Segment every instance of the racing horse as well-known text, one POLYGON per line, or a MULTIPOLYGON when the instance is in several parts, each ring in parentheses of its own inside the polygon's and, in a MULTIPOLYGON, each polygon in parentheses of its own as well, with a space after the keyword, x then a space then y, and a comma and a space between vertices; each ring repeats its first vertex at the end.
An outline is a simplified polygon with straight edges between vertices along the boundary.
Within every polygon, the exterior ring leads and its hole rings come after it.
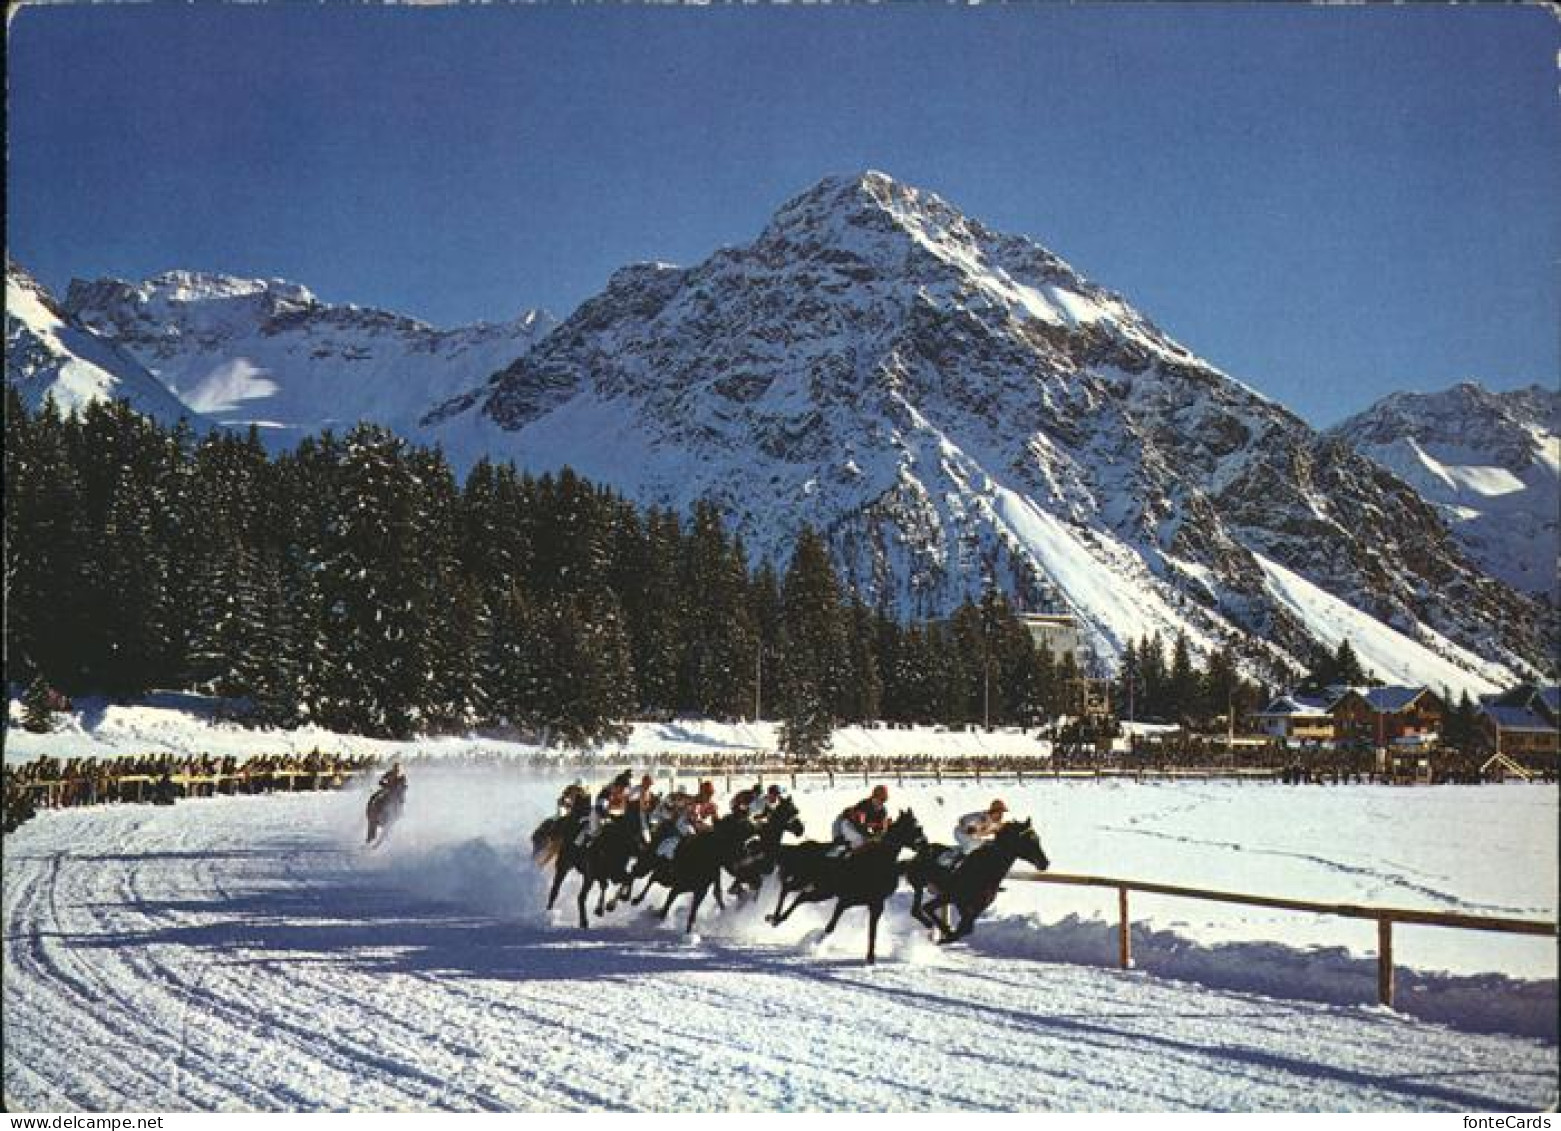
MULTIPOLYGON (((876 962, 876 934, 885 904, 900 880, 899 852, 904 848, 923 849, 927 842, 924 830, 910 809, 903 810, 880 838, 872 840, 844 856, 830 856, 825 845, 822 852, 792 853, 792 867, 800 866, 805 875, 787 872, 786 852, 782 852, 782 890, 776 912, 767 919, 778 926, 803 903, 836 899, 836 908, 823 933, 833 932, 845 909, 865 905, 869 913, 869 932, 866 962, 871 965, 876 962), (780 910, 789 891, 796 891, 796 898, 788 909, 780 910)), ((809 847, 806 843, 793 849, 809 847)))
POLYGON ((713 892, 718 908, 725 911, 720 882, 721 870, 736 862, 743 852, 743 847, 756 833, 754 824, 744 814, 730 814, 717 820, 709 830, 686 837, 677 845, 671 860, 658 856, 646 856, 640 867, 650 862, 650 876, 643 891, 632 901, 637 904, 645 898, 654 883, 663 883, 671 889, 657 916, 664 921, 677 897, 686 893, 693 896, 684 930, 691 933, 699 909, 706 895, 713 892))
POLYGON ((569 872, 580 871, 582 880, 577 900, 580 928, 588 927, 586 905, 591 887, 599 888, 595 914, 600 916, 616 907, 618 901, 627 896, 633 861, 645 850, 640 821, 631 816, 619 816, 605 820, 595 836, 583 845, 576 843, 578 837, 572 835, 563 840, 556 854, 557 863, 547 906, 550 911, 569 872), (620 888, 609 903, 606 898, 607 888, 615 882, 620 888))
POLYGON ((743 844, 741 855, 734 861, 726 865, 734 880, 728 893, 741 897, 749 895, 757 897, 768 874, 776 868, 782 839, 787 832, 799 837, 805 829, 794 800, 788 796, 783 796, 758 826, 758 833, 743 844))
POLYGON ((367 824, 366 846, 375 847, 384 842, 390 828, 400 817, 404 808, 406 793, 405 778, 398 784, 383 784, 369 797, 365 812, 367 824))
POLYGON ((1023 859, 1045 872, 1050 863, 1030 820, 1004 824, 989 843, 974 850, 951 868, 941 862, 949 848, 941 845, 926 846, 902 870, 914 893, 910 914, 923 924, 939 931, 939 944, 951 943, 972 933, 977 920, 991 904, 1016 859, 1023 859), (953 906, 960 914, 959 924, 951 930, 946 909, 953 906), (924 903, 924 891, 931 890, 934 896, 924 903))

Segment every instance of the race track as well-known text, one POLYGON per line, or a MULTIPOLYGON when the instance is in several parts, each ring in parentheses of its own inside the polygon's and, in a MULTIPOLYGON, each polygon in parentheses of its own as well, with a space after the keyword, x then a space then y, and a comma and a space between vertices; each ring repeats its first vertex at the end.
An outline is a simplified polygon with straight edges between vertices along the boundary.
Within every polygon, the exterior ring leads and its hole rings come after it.
POLYGON ((405 829, 378 853, 357 846, 362 794, 221 798, 164 808, 120 807, 47 814, 6 839, 4 874, 5 1094, 10 1110, 608 1109, 1514 1110, 1555 1102, 1556 1046, 1520 1036, 1461 1032, 1369 1006, 1282 1000, 1126 972, 931 946, 893 908, 885 962, 868 969, 860 961, 863 913, 849 913, 836 937, 820 940, 816 914, 772 930, 750 910, 716 920, 693 940, 634 911, 584 933, 537 909, 538 880, 521 854, 521 818, 442 838, 405 829))

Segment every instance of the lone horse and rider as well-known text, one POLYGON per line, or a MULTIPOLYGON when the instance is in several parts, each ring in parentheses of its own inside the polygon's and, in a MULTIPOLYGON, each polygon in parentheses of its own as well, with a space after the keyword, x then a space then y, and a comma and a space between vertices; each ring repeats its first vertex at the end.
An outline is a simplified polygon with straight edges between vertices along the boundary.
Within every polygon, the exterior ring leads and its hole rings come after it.
POLYGON ((399 761, 395 761, 381 777, 377 789, 370 797, 366 807, 367 831, 365 844, 373 848, 383 842, 391 825, 399 818, 404 808, 407 790, 407 780, 399 761))

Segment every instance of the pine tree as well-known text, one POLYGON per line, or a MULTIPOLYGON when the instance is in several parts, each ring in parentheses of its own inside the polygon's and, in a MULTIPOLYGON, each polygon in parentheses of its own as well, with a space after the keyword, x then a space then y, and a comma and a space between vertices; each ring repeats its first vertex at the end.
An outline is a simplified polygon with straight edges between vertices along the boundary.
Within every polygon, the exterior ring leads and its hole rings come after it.
POLYGON ((48 733, 53 728, 53 692, 44 678, 40 675, 34 679, 28 687, 22 699, 24 729, 34 733, 48 733))
POLYGON ((1199 709, 1198 680, 1192 664, 1189 642, 1184 632, 1178 632, 1173 647, 1173 653, 1169 677, 1168 698, 1171 717, 1179 721, 1189 720, 1199 709))
POLYGON ((781 642, 784 632, 780 581, 772 562, 766 559, 750 579, 748 604, 759 651, 755 665, 758 676, 757 708, 765 718, 776 717, 781 708, 781 683, 778 659, 782 655, 781 642))
POLYGON ((839 715, 849 722, 860 723, 878 719, 881 714, 883 699, 883 684, 876 652, 876 638, 874 618, 866 605, 853 595, 846 615, 847 633, 847 667, 844 688, 838 711, 839 715))
POLYGON ((798 536, 794 556, 783 581, 782 598, 784 631, 783 684, 784 709, 780 737, 782 751, 805 762, 820 755, 829 747, 836 720, 834 710, 840 699, 844 674, 848 666, 846 633, 841 611, 840 592, 824 541, 808 526, 798 536))

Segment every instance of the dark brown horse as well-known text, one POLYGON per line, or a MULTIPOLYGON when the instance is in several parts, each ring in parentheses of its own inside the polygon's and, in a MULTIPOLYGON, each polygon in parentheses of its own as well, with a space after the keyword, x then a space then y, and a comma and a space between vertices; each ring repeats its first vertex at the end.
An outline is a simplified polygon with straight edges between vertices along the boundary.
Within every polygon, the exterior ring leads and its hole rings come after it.
POLYGON ((911 810, 902 811, 879 839, 870 841, 845 856, 830 856, 827 847, 809 842, 781 851, 781 894, 775 913, 768 920, 778 926, 803 903, 837 899, 836 907, 824 933, 832 933, 845 909, 865 905, 869 912, 869 933, 866 962, 873 965, 876 959, 876 933, 885 903, 898 885, 900 874, 898 855, 903 848, 919 849, 927 845, 924 831, 911 810), (797 892, 792 906, 782 911, 787 893, 797 892))
POLYGON ((580 928, 588 927, 586 904, 592 886, 599 888, 595 913, 599 916, 614 908, 619 900, 626 897, 635 858, 646 848, 641 832, 640 822, 631 815, 606 819, 593 839, 582 845, 577 843, 577 833, 561 841, 557 853, 557 863, 547 907, 552 909, 565 879, 571 871, 580 871, 582 880, 577 900, 580 928), (608 903, 607 888, 615 883, 620 888, 608 903))
POLYGON ((1023 859, 1045 872, 1050 864, 1030 820, 1003 825, 991 842, 976 849, 950 868, 940 861, 948 849, 940 845, 927 846, 903 870, 914 892, 911 914, 920 922, 939 931, 939 943, 950 943, 971 933, 978 918, 990 906, 1016 859, 1023 859), (947 908, 952 906, 959 912, 960 921, 954 930, 948 925, 947 908), (929 889, 934 895, 924 905, 923 895, 929 889))
POLYGON ((788 833, 799 836, 804 832, 804 826, 793 798, 787 796, 781 798, 757 826, 757 833, 742 846, 741 853, 735 861, 726 864, 726 869, 735 878, 729 893, 741 897, 751 895, 757 898, 766 877, 776 867, 783 837, 788 833))
POLYGON ((653 884, 660 883, 669 887, 669 893, 658 914, 664 920, 678 896, 686 893, 693 895, 684 931, 692 931, 699 908, 707 894, 713 894, 720 910, 726 909, 720 886, 721 870, 737 861, 743 853, 743 846, 757 833, 754 824, 743 814, 733 814, 720 818, 709 830, 686 837, 677 846, 671 859, 648 855, 642 858, 640 869, 649 868, 649 878, 643 891, 632 900, 637 904, 643 900, 653 884))
POLYGON ((365 843, 373 848, 384 841, 389 829, 401 815, 405 804, 406 788, 404 779, 398 784, 381 785, 370 797, 366 806, 367 834, 365 843))

